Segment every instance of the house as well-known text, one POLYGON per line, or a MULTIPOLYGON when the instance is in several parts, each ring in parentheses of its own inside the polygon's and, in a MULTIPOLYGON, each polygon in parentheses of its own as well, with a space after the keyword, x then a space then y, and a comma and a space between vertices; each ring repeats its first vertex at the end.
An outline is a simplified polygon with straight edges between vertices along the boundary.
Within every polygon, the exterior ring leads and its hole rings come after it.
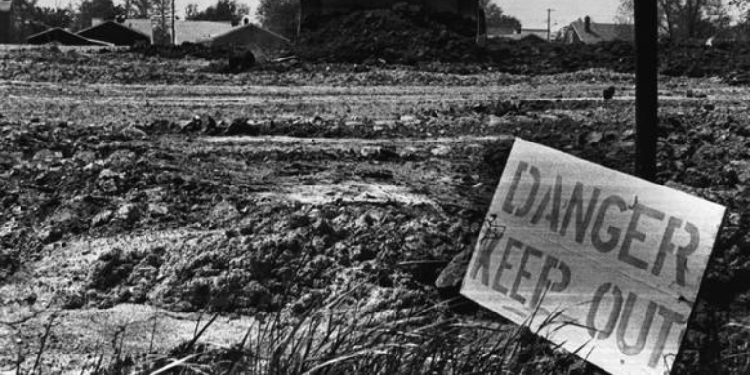
POLYGON ((631 24, 616 24, 594 23, 588 15, 583 19, 579 19, 564 28, 562 36, 564 42, 568 44, 582 43, 587 44, 592 44, 602 42, 618 41, 634 42, 634 26, 631 24))
POLYGON ((112 44, 83 37, 60 28, 52 28, 28 37, 26 41, 30 44, 35 44, 39 45, 52 43, 53 44, 76 46, 112 46, 112 44))
POLYGON ((113 21, 106 21, 77 32, 78 35, 88 39, 92 39, 106 42, 118 46, 132 46, 138 44, 150 44, 151 40, 150 36, 144 33, 126 26, 120 23, 113 21))
MULTIPOLYGON (((176 20, 174 25, 175 31, 175 44, 179 45, 183 43, 198 43, 206 41, 216 36, 224 33, 230 30, 232 26, 230 21, 222 22, 210 21, 176 20)), ((151 19, 126 19, 121 23, 125 26, 148 36, 150 42, 153 42, 153 24, 151 19)), ((101 22, 101 20, 95 20, 91 22, 101 22)), ((171 30, 171 21, 169 25, 171 30)))
POLYGON ((0 44, 7 44, 11 43, 12 39, 11 14, 11 8, 12 0, 0 0, 0 44))
POLYGON ((243 25, 235 27, 224 33, 210 39, 205 43, 213 47, 225 46, 242 47, 251 51, 257 57, 262 58, 286 47, 290 44, 289 39, 248 22, 243 21, 243 25))

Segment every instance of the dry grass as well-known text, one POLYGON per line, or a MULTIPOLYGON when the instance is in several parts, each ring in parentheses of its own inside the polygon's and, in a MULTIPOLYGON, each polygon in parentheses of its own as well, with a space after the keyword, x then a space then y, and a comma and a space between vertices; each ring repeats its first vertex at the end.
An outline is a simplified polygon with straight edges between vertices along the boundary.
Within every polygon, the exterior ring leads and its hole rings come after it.
MULTIPOLYGON (((388 311, 368 309, 365 303, 355 298, 353 290, 294 316, 284 312, 269 314, 248 329, 232 348, 212 348, 198 342, 201 336, 217 317, 197 325, 194 338, 174 350, 167 356, 147 356, 125 359, 117 358, 107 368, 95 372, 110 374, 271 374, 536 374, 579 374, 589 366, 573 353, 567 353, 550 344, 525 327, 490 321, 479 323, 475 320, 470 322, 449 311, 449 302, 437 303, 430 307, 388 311)), ((556 314, 545 320, 539 330, 555 323, 556 314)))

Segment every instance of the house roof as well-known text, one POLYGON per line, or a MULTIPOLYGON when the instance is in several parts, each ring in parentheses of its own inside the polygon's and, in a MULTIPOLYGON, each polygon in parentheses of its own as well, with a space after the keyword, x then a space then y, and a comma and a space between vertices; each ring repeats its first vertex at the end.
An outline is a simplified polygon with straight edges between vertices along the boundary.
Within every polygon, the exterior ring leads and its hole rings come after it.
POLYGON ((117 45, 134 45, 139 42, 150 43, 151 37, 143 32, 133 29, 122 24, 112 21, 107 21, 95 25, 80 31, 77 34, 86 38, 103 41, 117 45))
POLYGON ((232 29, 207 41, 209 45, 214 47, 221 46, 240 47, 244 49, 250 50, 258 61, 264 61, 274 56, 290 44, 289 39, 253 24, 246 24, 232 29))
MULTIPOLYGON (((192 43, 196 43, 207 40, 230 30, 232 26, 230 21, 222 22, 208 21, 177 20, 175 23, 175 43, 179 45, 185 42, 192 43)), ((152 23, 150 19, 126 19, 122 24, 146 35, 153 40, 152 23)))
POLYGON ((32 35, 27 38, 27 42, 31 44, 37 44, 58 43, 62 45, 79 45, 112 46, 112 44, 97 40, 89 39, 72 33, 66 30, 59 28, 52 28, 42 32, 32 35))
POLYGON ((585 21, 579 18, 568 26, 573 29, 583 43, 590 44, 601 42, 620 40, 630 42, 634 41, 634 26, 629 24, 610 24, 590 22, 590 31, 587 33, 585 26, 585 21))
POLYGON ((250 23, 242 26, 235 27, 210 39, 211 44, 223 43, 232 44, 260 44, 266 47, 285 45, 291 42, 289 39, 283 36, 250 23))

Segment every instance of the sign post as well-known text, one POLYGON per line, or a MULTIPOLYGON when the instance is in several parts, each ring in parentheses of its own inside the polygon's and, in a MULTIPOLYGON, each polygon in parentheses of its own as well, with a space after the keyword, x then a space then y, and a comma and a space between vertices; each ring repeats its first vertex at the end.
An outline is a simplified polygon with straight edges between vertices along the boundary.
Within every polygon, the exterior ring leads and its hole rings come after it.
POLYGON ((613 374, 666 374, 677 354, 724 212, 725 208, 690 195, 593 164, 547 147, 516 139, 490 208, 462 285, 463 295, 519 324, 528 325, 531 330, 613 374))
POLYGON ((634 0, 636 59, 636 175, 650 181, 654 181, 656 176, 656 159, 658 116, 658 52, 657 33, 658 29, 657 6, 657 0, 634 0))
POLYGON ((8 0, 0 0, 0 44, 10 44, 13 40, 11 35, 13 30, 11 23, 12 17, 12 1, 8 0))

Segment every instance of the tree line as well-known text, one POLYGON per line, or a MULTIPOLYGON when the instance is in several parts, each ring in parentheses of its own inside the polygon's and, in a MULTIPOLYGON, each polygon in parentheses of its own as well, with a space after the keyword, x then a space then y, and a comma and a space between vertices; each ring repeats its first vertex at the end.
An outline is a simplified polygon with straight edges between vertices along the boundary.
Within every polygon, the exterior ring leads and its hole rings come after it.
MULTIPOLYGON (((662 39, 672 41, 681 41, 695 39, 704 39, 719 36, 725 36, 732 39, 741 40, 747 40, 750 23, 750 0, 657 0, 659 32, 662 39), (740 15, 738 22, 732 26, 732 13, 740 15)), ((634 0, 621 0, 618 15, 619 21, 623 23, 633 23, 634 0)))

